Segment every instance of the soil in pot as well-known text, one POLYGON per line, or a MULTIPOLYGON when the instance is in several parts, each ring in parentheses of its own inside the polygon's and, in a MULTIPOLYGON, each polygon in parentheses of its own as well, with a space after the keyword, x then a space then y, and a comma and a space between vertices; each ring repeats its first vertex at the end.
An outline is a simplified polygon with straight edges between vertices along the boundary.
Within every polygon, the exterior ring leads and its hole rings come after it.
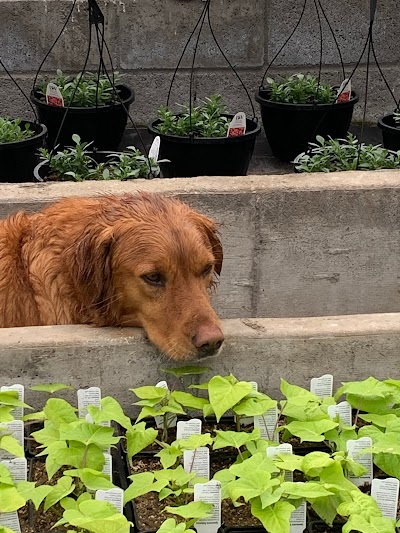
POLYGON ((351 122, 354 106, 358 99, 358 95, 353 91, 350 101, 336 104, 298 104, 275 102, 270 99, 270 91, 266 89, 260 89, 255 97, 260 106, 261 114, 264 128, 267 139, 274 156, 282 161, 290 162, 299 154, 307 150, 309 142, 314 142, 317 135, 325 137, 342 138, 346 136, 351 122))
MULTIPOLYGON (((122 101, 98 107, 71 107, 68 111, 57 142, 60 150, 71 144, 72 134, 78 134, 82 141, 90 142, 94 141, 93 146, 100 150, 117 150, 122 138, 127 122, 129 107, 135 97, 133 90, 124 85, 117 85, 116 88, 122 101)), ((36 106, 40 121, 48 127, 48 136, 47 143, 50 149, 54 147, 58 132, 67 108, 48 105, 45 98, 40 91, 34 89, 30 96, 32 103, 36 106)))
POLYGON ((27 123, 34 132, 32 137, 19 141, 7 143, 0 143, 0 182, 7 183, 20 183, 33 181, 33 171, 38 161, 38 152, 39 148, 43 147, 47 133, 47 128, 43 125, 21 120, 21 128, 24 128, 27 123))
MULTIPOLYGON (((190 177, 206 175, 211 176, 237 176, 246 175, 253 152, 256 138, 260 132, 260 127, 256 121, 247 119, 246 133, 242 136, 236 137, 221 137, 215 138, 193 137, 183 137, 159 133, 156 129, 161 120, 154 121, 148 128, 153 137, 160 136, 161 140, 160 153, 160 159, 168 159, 171 163, 163 166, 163 177, 190 177)), ((234 115, 224 115, 232 119, 234 115)))
POLYGON ((396 151, 400 150, 400 124, 395 122, 393 112, 392 114, 388 114, 379 119, 378 123, 378 127, 381 129, 382 133, 383 144, 385 148, 391 150, 396 151))

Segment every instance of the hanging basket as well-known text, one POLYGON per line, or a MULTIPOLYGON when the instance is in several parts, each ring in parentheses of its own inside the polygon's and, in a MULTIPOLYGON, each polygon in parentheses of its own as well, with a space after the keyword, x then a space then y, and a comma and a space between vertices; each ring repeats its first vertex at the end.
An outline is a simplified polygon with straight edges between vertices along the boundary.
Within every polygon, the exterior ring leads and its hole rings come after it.
POLYGON ((30 97, 32 102, 36 107, 40 121, 48 127, 48 137, 47 144, 53 150, 56 142, 60 149, 71 145, 72 134, 78 134, 83 141, 88 142, 93 141, 93 145, 100 150, 117 150, 123 136, 127 122, 129 107, 135 98, 134 91, 125 85, 116 85, 120 101, 111 104, 97 107, 69 107, 65 120, 60 132, 60 127, 65 114, 66 108, 47 104, 44 95, 35 88, 31 93, 30 97))
POLYGON ((20 125, 23 129, 27 123, 31 129, 36 134, 27 139, 20 141, 5 143, 0 143, 0 182, 5 183, 20 183, 29 181, 33 181, 33 172, 38 160, 38 149, 43 147, 47 134, 47 129, 45 125, 27 121, 21 121, 20 125))
POLYGON ((396 123, 394 119, 394 114, 392 113, 386 115, 379 119, 378 123, 378 127, 381 129, 382 133, 383 144, 385 148, 391 150, 396 151, 400 150, 400 127, 396 123))
POLYGON ((354 106, 360 97, 353 91, 349 101, 335 104, 299 104, 275 102, 270 99, 270 90, 260 88, 255 97, 260 106, 262 120, 266 136, 272 152, 274 156, 283 161, 290 162, 300 153, 307 150, 308 142, 314 142, 318 134, 324 137, 341 138, 346 137, 352 118, 354 106))

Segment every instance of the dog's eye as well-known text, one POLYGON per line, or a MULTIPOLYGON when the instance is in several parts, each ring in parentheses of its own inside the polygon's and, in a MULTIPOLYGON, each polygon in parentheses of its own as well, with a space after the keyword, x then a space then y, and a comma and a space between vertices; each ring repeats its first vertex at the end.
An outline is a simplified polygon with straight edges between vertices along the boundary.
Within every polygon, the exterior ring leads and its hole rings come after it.
POLYGON ((204 275, 204 277, 210 274, 213 268, 213 266, 214 265, 210 264, 203 270, 202 275, 203 277, 204 275))
POLYGON ((162 286, 165 284, 165 280, 163 276, 158 272, 153 272, 142 276, 142 279, 147 283, 154 286, 162 286))

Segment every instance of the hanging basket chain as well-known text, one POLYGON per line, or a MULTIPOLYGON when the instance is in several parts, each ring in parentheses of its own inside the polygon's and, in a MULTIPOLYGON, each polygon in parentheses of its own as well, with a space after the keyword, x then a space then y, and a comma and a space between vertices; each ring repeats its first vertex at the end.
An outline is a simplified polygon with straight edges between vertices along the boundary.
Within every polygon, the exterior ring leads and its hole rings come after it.
POLYGON ((35 108, 30 100, 22 88, 16 80, 3 62, 0 57, 0 64, 1 66, 14 84, 25 99, 28 103, 32 110, 34 114, 36 124, 37 123, 39 123, 38 116, 35 108))

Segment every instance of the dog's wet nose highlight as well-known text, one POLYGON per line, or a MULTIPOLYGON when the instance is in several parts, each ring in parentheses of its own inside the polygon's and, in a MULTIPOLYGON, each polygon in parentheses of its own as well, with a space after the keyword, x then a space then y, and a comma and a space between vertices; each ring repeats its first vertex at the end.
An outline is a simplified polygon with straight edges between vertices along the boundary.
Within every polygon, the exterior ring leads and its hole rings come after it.
POLYGON ((206 357, 211 355, 215 353, 221 346, 224 340, 224 336, 221 330, 218 326, 214 325, 205 325, 199 327, 196 332, 193 338, 193 344, 197 349, 200 357, 206 357))

